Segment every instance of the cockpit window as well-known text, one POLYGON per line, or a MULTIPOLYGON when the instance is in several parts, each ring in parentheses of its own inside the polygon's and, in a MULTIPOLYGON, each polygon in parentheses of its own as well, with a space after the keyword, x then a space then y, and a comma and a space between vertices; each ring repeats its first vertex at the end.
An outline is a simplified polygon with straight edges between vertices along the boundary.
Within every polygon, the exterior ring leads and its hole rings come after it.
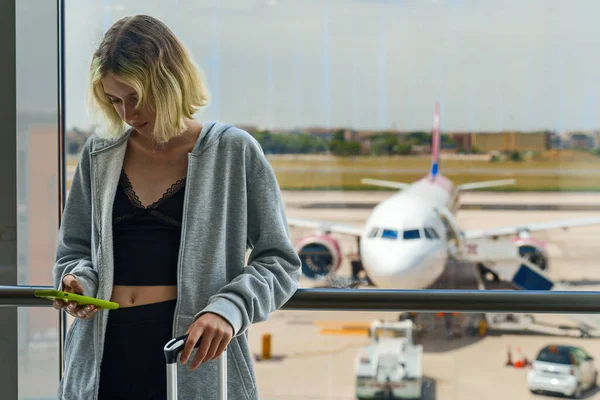
POLYGON ((408 240, 415 239, 419 239, 420 237, 420 232, 418 229, 415 229, 411 230, 405 230, 403 233, 403 239, 408 240))
POLYGON ((372 238, 377 237, 377 236, 379 232, 379 228, 372 228, 368 235, 369 238, 372 238))
POLYGON ((383 229, 382 239, 398 239, 398 231, 396 230, 387 229, 383 229))
POLYGON ((424 229, 425 237, 429 239, 439 239, 439 236, 433 227, 425 227, 424 229))

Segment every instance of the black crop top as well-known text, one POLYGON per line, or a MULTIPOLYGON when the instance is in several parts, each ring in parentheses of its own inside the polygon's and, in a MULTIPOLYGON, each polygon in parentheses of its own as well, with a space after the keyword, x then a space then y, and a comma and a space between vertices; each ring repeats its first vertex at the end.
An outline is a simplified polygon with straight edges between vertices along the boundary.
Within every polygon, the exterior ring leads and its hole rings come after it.
POLYGON ((185 178, 180 179, 167 190, 161 198, 146 208, 141 203, 124 171, 122 171, 113 206, 114 285, 140 286, 163 285, 177 285, 177 266, 179 253, 185 182, 185 178))

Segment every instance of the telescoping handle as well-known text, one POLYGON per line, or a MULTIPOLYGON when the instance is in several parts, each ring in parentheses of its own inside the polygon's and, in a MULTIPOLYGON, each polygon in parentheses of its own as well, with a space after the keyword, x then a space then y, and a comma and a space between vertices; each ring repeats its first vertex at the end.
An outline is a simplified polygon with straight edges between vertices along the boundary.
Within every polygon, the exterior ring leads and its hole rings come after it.
MULTIPOLYGON (((177 400, 178 395, 177 378, 177 363, 178 357, 185 345, 188 335, 184 335, 170 340, 165 346, 164 350, 167 367, 167 400, 177 400)), ((227 348, 219 358, 219 400, 227 400, 227 348)), ((199 347, 201 340, 197 341, 195 348, 199 347)))

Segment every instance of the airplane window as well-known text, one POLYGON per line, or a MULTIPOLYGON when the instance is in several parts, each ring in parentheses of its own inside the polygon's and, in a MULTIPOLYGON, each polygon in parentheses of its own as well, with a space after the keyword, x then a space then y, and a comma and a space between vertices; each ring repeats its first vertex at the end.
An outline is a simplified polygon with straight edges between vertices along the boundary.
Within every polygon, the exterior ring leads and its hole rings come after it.
POLYGON ((387 239, 398 239, 398 231, 396 230, 384 229, 383 231, 382 238, 387 239))
POLYGON ((379 228, 372 228, 368 235, 369 238, 373 238, 377 236, 379 231, 379 228))
POLYGON ((424 230, 426 238, 431 239, 438 239, 439 237, 439 236, 433 227, 425 227, 424 230))
POLYGON ((405 230, 403 236, 404 240, 419 239, 420 237, 420 232, 418 229, 414 229, 412 230, 405 230))

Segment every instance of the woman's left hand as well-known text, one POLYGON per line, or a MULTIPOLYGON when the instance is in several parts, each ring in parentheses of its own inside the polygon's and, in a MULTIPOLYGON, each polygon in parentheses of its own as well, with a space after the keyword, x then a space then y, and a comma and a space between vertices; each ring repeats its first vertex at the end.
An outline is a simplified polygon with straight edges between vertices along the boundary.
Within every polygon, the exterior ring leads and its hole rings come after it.
POLYGON ((180 358, 182 365, 187 362, 197 342, 201 339, 201 343, 190 367, 191 371, 195 369, 203 362, 218 358, 223 352, 233 336, 233 328, 228 322, 217 314, 209 313, 205 313, 198 318, 188 329, 186 333, 188 337, 180 358))

